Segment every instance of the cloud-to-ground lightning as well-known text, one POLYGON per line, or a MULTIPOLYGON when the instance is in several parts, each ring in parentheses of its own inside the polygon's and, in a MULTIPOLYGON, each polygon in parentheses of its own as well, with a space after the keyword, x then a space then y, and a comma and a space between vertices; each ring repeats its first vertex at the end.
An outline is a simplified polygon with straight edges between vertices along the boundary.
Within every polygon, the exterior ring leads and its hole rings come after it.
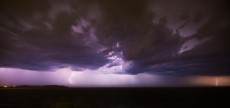
POLYGON ((218 86, 219 85, 219 81, 218 78, 215 78, 215 85, 218 86))
POLYGON ((72 79, 73 75, 74 77, 74 73, 73 71, 70 75, 69 79, 68 77, 69 84, 73 85, 71 84, 73 84, 72 79))

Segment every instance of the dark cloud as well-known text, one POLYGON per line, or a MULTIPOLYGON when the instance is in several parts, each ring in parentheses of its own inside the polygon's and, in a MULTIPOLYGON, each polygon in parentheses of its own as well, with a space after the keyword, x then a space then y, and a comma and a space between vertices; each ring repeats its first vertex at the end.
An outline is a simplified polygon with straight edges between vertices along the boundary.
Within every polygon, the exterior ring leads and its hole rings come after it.
POLYGON ((128 60, 133 60, 143 58, 147 57, 145 56, 147 55, 151 55, 155 50, 160 51, 157 49, 164 49, 171 44, 176 45, 178 41, 178 37, 172 37, 173 35, 170 29, 168 29, 165 25, 163 21, 161 23, 157 24, 153 24, 152 21, 154 17, 154 13, 150 12, 147 8, 148 2, 146 1, 141 2, 139 1, 133 2, 128 0, 124 1, 115 1, 115 0, 112 2, 108 2, 102 3, 103 8, 105 8, 104 15, 105 16, 102 23, 98 24, 97 30, 97 34, 101 43, 108 46, 112 46, 118 42, 120 42, 122 47, 123 48, 121 48, 124 53, 125 58, 128 60))
POLYGON ((134 74, 142 72, 147 72, 156 74, 161 75, 183 76, 190 75, 201 75, 208 76, 212 75, 216 76, 221 75, 229 75, 229 69, 228 65, 229 63, 229 59, 228 55, 224 54, 221 55, 215 54, 207 56, 206 56, 184 57, 179 59, 163 61, 163 62, 152 63, 140 62, 136 63, 133 67, 128 70, 130 73, 134 74))
POLYGON ((146 2, 146 1, 139 3, 128 1, 123 2, 121 1, 115 1, 102 4, 106 7, 105 14, 105 22, 99 25, 98 30, 98 35, 101 43, 112 46, 117 42, 121 42, 121 47, 125 59, 129 61, 133 61, 135 65, 127 72, 132 73, 138 73, 146 71, 156 73, 164 74, 164 73, 168 74, 171 72, 176 75, 218 75, 227 74, 228 69, 226 65, 229 59, 228 55, 229 53, 228 43, 229 39, 227 30, 229 27, 229 16, 227 13, 227 8, 224 1, 212 1, 176 0, 163 0, 165 1, 155 0, 146 2), (149 68, 150 65, 163 65, 158 67, 149 68), (193 61, 194 58, 198 61, 193 61))
POLYGON ((45 0, 38 0, 30 1, 26 0, 20 1, 6 1, 2 0, 0 7, 0 63, 1 67, 14 67, 35 70, 48 70, 57 67, 69 66, 76 67, 95 69, 104 65, 109 62, 107 55, 112 52, 122 52, 122 56, 125 61, 132 61, 133 65, 127 72, 134 74, 144 72, 161 73, 159 74, 191 75, 195 74, 202 75, 209 75, 227 74, 227 68, 229 49, 229 16, 227 13, 227 7, 225 1, 187 0, 100 0, 96 1, 74 0, 61 1, 45 0))
POLYGON ((93 69, 103 65, 108 61, 104 56, 100 54, 92 47, 85 45, 87 40, 82 36, 76 36, 72 34, 71 27, 76 21, 85 16, 89 7, 85 6, 77 7, 72 7, 71 1, 64 1, 60 2, 54 1, 31 1, 24 0, 26 1, 2 1, 1 6, 1 50, 0 48, 1 54, 0 58, 1 60, 1 66, 13 67, 29 69, 36 70, 48 70, 53 68, 51 67, 68 66, 76 66, 84 68, 88 68, 93 69), (85 13, 80 11, 86 11, 85 13))

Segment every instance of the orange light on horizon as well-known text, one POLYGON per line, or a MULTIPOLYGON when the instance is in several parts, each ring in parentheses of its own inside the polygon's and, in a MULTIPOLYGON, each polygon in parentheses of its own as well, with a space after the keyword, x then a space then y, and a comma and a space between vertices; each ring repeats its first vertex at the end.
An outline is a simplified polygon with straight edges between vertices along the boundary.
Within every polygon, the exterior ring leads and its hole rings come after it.
POLYGON ((190 77, 189 79, 189 83, 192 84, 199 85, 203 86, 201 85, 208 86, 230 86, 230 76, 193 76, 195 77, 190 77))
POLYGON ((2 87, 6 88, 9 86, 5 85, 2 87))

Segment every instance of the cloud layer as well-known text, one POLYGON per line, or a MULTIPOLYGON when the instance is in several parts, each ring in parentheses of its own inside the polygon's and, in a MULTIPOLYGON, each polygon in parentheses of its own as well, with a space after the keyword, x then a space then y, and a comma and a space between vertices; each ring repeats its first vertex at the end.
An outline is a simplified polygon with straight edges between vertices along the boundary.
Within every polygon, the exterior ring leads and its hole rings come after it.
POLYGON ((121 74, 139 74, 145 72, 153 74, 170 75, 229 75, 227 63, 229 64, 229 21, 228 8, 223 0, 218 1, 192 0, 111 0, 102 0, 94 1, 74 0, 57 1, 51 0, 36 0, 32 1, 24 0, 20 1, 14 0, 8 1, 2 0, 0 4, 0 68, 19 68, 32 71, 40 72, 53 71, 59 68, 71 67, 74 71, 93 70, 110 71, 121 74))

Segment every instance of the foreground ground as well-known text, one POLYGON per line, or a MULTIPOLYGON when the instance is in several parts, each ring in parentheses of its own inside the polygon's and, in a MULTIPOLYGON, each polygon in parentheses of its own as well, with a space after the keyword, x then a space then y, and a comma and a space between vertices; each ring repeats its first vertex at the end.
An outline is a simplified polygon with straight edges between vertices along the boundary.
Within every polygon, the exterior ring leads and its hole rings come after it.
POLYGON ((0 108, 170 108, 174 107, 187 108, 202 108, 213 107, 220 108, 224 107, 226 108, 230 108, 229 99, 229 88, 225 87, 207 87, 203 88, 199 87, 173 88, 60 88, 44 87, 40 88, 32 87, 34 88, 26 87, 22 88, 0 88, 0 108))

